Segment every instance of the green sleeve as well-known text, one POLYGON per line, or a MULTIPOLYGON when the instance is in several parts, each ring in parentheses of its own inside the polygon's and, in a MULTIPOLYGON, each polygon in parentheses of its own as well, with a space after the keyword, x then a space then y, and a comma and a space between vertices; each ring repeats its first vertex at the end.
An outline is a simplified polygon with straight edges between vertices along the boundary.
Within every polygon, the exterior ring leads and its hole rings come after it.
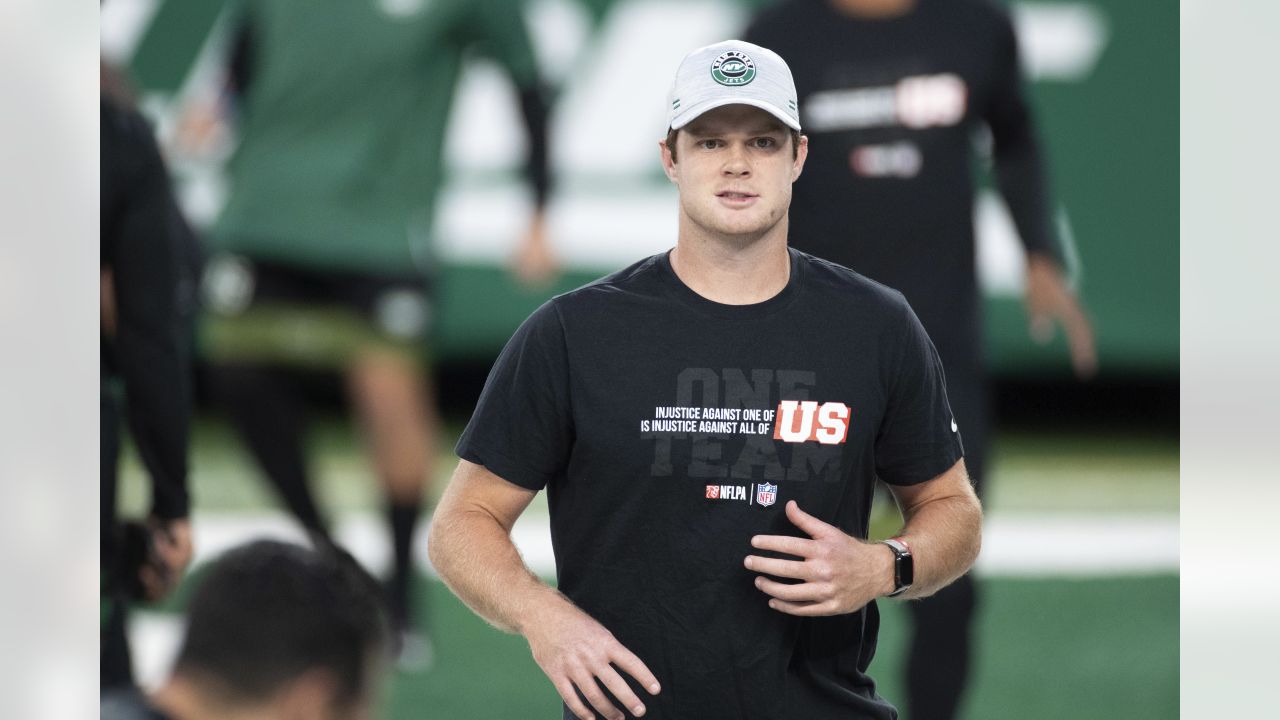
POLYGON ((532 43, 525 20, 526 2, 522 0, 472 0, 471 5, 472 11, 468 25, 472 29, 474 46, 477 51, 501 64, 507 71, 516 85, 522 88, 537 87, 541 79, 532 43))

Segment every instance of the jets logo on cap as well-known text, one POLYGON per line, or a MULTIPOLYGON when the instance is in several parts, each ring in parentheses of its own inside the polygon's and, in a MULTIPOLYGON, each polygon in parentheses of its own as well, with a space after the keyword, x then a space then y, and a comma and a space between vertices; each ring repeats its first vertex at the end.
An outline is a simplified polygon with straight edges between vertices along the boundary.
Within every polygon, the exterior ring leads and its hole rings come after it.
POLYGON ((754 62, 745 53, 731 50, 719 55, 711 66, 711 75, 717 83, 728 86, 739 86, 748 84, 754 79, 756 72, 754 62))

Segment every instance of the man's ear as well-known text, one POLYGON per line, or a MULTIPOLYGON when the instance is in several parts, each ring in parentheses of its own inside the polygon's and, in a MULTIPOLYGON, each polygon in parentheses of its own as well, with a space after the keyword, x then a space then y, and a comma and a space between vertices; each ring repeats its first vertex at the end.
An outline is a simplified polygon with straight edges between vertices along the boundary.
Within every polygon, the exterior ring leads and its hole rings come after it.
POLYGON ((675 157, 671 149, 667 144, 664 138, 658 141, 660 152, 660 161, 663 167, 665 173, 670 181, 678 186, 675 164, 675 157))
POLYGON ((804 135, 799 135, 799 144, 793 165, 792 182, 794 183, 801 176, 804 164, 807 158, 808 146, 808 137, 804 135))

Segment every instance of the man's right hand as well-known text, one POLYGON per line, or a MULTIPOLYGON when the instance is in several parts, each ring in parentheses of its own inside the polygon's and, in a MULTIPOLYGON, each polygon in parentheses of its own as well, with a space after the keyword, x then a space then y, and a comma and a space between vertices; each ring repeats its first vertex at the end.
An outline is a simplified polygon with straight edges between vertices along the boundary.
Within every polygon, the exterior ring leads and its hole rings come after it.
POLYGON ((559 269, 556 257, 547 235, 545 211, 539 209, 534 213, 527 231, 520 241, 511 259, 511 273, 527 288, 540 288, 549 285, 556 279, 559 269))
POLYGON ((567 706, 582 720, 592 720, 596 715, 579 699, 578 690, 598 713, 611 720, 621 720, 625 717, 622 711, 613 705, 599 686, 604 685, 635 717, 644 716, 646 708, 617 670, 626 672, 654 695, 661 691, 657 679, 640 659, 618 641, 605 627, 562 597, 560 601, 524 630, 535 660, 552 682, 567 706))
POLYGON ((626 716, 607 696, 606 689, 633 717, 643 716, 647 709, 620 673, 627 673, 652 695, 660 691, 658 680, 639 658, 626 648, 602 625, 532 573, 523 562, 509 535, 515 523, 537 492, 506 481, 482 465, 462 459, 436 509, 428 545, 432 563, 454 593, 488 621, 501 629, 521 633, 528 641, 534 658, 573 713, 583 720, 593 720, 597 712, 610 720, 626 716))

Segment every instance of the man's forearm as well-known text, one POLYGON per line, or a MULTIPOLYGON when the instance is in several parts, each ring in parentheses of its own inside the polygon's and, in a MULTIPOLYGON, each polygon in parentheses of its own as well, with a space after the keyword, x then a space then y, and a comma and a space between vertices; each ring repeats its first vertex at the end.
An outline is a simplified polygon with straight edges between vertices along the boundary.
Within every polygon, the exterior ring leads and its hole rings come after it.
POLYGON ((933 594, 954 581, 970 569, 977 557, 981 543, 981 507, 975 495, 941 498, 926 502, 906 512, 907 520, 899 536, 911 547, 914 575, 912 587, 898 597, 903 599, 922 598, 933 594))
POLYGON ((429 542, 430 559, 440 576, 454 593, 475 612, 494 626, 505 631, 523 634, 532 616, 551 605, 572 604, 557 591, 540 580, 525 564, 508 533, 493 516, 479 510, 447 511, 434 519, 429 542))
POLYGON ((1043 155, 1030 127, 1013 143, 1008 142, 998 147, 995 162, 995 173, 998 187, 1007 204, 1026 253, 1043 254, 1061 265, 1064 261, 1063 249, 1052 222, 1050 190, 1043 155))

